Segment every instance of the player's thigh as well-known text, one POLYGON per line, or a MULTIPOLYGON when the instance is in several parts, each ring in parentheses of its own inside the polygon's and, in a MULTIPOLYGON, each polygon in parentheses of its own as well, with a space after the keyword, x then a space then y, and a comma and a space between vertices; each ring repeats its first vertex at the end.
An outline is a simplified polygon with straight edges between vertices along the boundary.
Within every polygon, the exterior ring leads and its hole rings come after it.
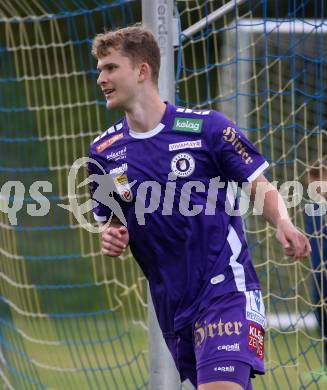
POLYGON ((239 384, 234 382, 226 381, 214 381, 216 382, 212 382, 199 385, 198 390, 243 390, 244 388, 239 384))

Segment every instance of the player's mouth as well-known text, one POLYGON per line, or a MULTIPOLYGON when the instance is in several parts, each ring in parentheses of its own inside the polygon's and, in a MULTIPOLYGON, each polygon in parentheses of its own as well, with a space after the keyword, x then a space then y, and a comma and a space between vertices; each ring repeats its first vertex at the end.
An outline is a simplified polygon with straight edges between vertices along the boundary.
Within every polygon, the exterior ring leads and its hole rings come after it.
POLYGON ((107 89, 103 90, 106 100, 107 99, 110 97, 113 92, 115 92, 115 89, 107 89))

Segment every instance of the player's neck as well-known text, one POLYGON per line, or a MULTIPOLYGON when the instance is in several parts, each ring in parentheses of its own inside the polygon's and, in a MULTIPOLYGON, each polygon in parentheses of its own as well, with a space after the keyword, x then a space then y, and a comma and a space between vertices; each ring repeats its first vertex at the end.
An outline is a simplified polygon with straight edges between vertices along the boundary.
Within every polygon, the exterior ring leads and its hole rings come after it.
POLYGON ((166 104, 162 101, 157 93, 154 93, 150 96, 144 96, 140 99, 129 109, 125 111, 128 124, 129 128, 136 132, 145 132, 149 131, 153 129, 160 123, 166 109, 166 104))

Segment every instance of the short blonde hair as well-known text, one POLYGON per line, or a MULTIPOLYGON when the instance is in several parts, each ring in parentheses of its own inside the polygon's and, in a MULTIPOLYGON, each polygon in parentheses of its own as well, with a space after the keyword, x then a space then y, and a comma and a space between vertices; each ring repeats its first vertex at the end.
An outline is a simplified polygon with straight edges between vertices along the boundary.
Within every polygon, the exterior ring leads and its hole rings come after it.
POLYGON ((123 28, 112 31, 108 31, 104 33, 97 34, 92 43, 92 54, 97 59, 104 57, 108 54, 108 50, 112 48, 120 50, 121 54, 129 58, 132 64, 138 64, 143 62, 148 63, 151 69, 152 79, 153 83, 157 85, 158 81, 160 66, 160 50, 157 42, 152 32, 139 26, 132 26, 123 28))

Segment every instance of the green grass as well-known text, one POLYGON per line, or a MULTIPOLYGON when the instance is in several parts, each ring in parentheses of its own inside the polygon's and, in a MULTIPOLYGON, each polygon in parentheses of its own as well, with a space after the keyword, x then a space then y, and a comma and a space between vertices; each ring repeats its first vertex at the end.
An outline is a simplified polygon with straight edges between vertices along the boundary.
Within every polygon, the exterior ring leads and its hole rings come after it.
MULTIPOLYGON (((132 390, 148 388, 148 356, 147 333, 141 326, 128 323, 114 313, 109 315, 98 316, 93 318, 45 319, 24 320, 20 319, 14 320, 15 330, 8 325, 2 326, 3 347, 2 352, 5 359, 10 368, 2 366, 3 371, 15 389, 37 389, 41 388, 67 390, 107 389, 132 390), (48 344, 35 341, 46 340, 48 344)), ((276 331, 272 331, 266 339, 266 362, 267 374, 263 377, 257 377, 253 382, 254 389, 321 389, 327 386, 326 376, 318 376, 321 369, 321 344, 313 341, 320 336, 316 333, 309 335, 303 333, 293 334, 282 334, 276 331)))
POLYGON ((3 353, 5 359, 11 368, 3 370, 15 389, 28 389, 41 388, 66 390, 109 389, 138 389, 145 388, 148 381, 147 342, 147 332, 139 326, 133 325, 126 327, 125 323, 113 315, 91 319, 89 318, 57 320, 41 319, 30 321, 19 321, 14 324, 20 330, 20 334, 8 328, 3 333, 6 344, 3 353), (49 344, 39 344, 34 340, 46 340, 49 344))
POLYGON ((316 373, 322 370, 321 361, 322 345, 321 341, 314 341, 319 338, 318 331, 311 334, 306 334, 302 332, 287 334, 276 331, 271 331, 265 341, 266 367, 267 372, 265 376, 256 378, 253 382, 253 387, 258 390, 263 389, 321 389, 327 386, 327 378, 322 375, 312 375, 312 373, 316 373))

